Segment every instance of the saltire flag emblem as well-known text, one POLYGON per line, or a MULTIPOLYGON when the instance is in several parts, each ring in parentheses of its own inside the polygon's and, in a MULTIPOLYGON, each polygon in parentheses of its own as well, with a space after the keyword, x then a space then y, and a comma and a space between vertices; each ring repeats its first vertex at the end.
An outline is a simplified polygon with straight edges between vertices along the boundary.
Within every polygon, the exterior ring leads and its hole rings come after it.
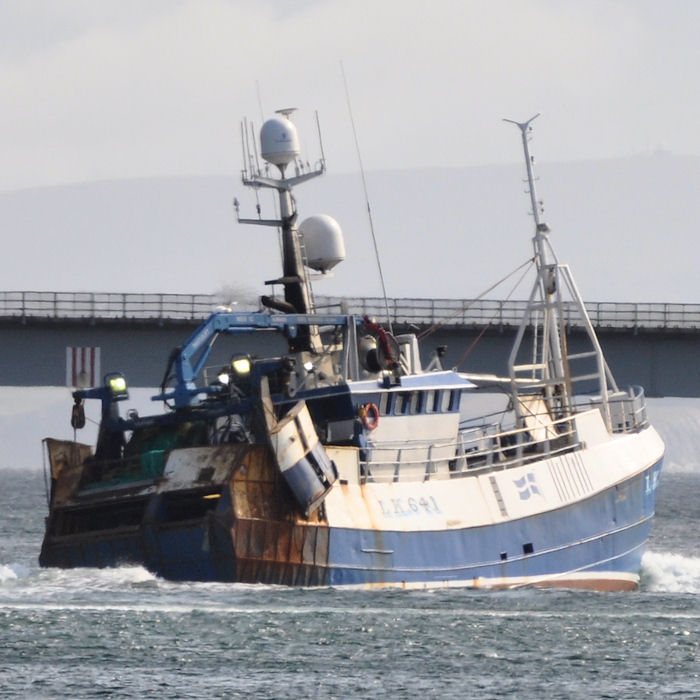
POLYGON ((521 500, 528 500, 533 495, 542 495, 537 484, 534 473, 530 472, 518 480, 512 480, 518 490, 521 500))

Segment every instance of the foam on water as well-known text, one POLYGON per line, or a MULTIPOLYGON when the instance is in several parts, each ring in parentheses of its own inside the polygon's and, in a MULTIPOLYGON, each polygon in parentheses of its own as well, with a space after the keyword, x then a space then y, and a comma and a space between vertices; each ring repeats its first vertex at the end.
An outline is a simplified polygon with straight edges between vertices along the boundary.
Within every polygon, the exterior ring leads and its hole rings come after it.
POLYGON ((39 576, 44 576, 51 579, 52 584, 59 585, 71 586, 75 585, 89 586, 94 590, 105 590, 118 589, 149 582, 157 582, 157 577, 141 565, 124 565, 119 567, 109 568, 97 568, 49 569, 41 570, 39 576))
POLYGON ((700 557, 689 557, 674 553, 657 552, 647 551, 642 560, 642 589, 649 592, 685 593, 700 594, 700 557))
POLYGON ((0 585, 4 584, 7 581, 13 581, 28 576, 28 568, 20 564, 0 564, 0 585))
MULTIPOLYGON (((46 596, 61 596, 70 591, 82 590, 95 592, 125 592, 139 589, 190 595, 210 596, 225 593, 233 594, 258 591, 291 590, 284 587, 259 584, 180 582, 165 581, 141 566, 122 566, 113 568, 37 569, 32 570, 23 564, 0 564, 0 588, 21 586, 36 593, 40 591, 46 596)), ((656 593, 683 593, 700 594, 700 557, 685 556, 675 553, 646 551, 642 562, 641 591, 656 593)), ((518 592, 509 592, 512 597, 518 592)))

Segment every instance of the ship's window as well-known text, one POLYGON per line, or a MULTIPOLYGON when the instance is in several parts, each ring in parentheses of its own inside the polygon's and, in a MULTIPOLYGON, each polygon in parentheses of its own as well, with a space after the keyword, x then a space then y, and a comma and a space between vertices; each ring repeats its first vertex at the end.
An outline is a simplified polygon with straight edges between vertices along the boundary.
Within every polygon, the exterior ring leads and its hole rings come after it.
POLYGON ((382 394, 381 393, 380 398, 379 407, 381 415, 387 415, 391 413, 392 408, 392 404, 393 394, 386 392, 382 394))
POLYGON ((191 493, 167 493, 164 500, 165 504, 163 521, 167 522, 175 522, 179 521, 201 519, 206 513, 215 509, 219 501, 220 493, 208 490, 191 493))
POLYGON ((424 402, 425 412, 430 413, 435 411, 435 390, 430 390, 425 393, 425 400, 424 402))
POLYGON ((501 551, 500 556, 501 561, 506 561, 508 557, 507 556, 507 552, 502 552, 501 551))
POLYGON ((460 400, 461 396, 461 392, 457 390, 453 390, 451 393, 450 406, 450 411, 455 411, 459 410, 460 400))
POLYGON ((437 389, 434 393, 432 405, 432 412, 439 412, 440 408, 441 396, 442 392, 437 389))
POLYGON ((411 414, 417 414, 421 412, 422 406, 423 392, 413 392, 411 396, 410 406, 410 410, 411 414))
POLYGON ((440 412, 447 412, 450 410, 451 392, 446 390, 440 392, 441 396, 440 401, 440 412))
POLYGON ((532 554, 533 554, 534 550, 533 544, 531 543, 526 543, 524 544, 523 545, 523 554, 527 555, 532 554))
POLYGON ((78 508, 64 511, 55 523, 55 535, 66 535, 138 526, 142 521, 147 503, 147 499, 134 499, 125 502, 112 504, 102 504, 98 506, 86 508, 78 508))
POLYGON ((411 397, 411 393, 400 393, 397 404, 396 409, 397 414, 407 414, 410 407, 411 397))

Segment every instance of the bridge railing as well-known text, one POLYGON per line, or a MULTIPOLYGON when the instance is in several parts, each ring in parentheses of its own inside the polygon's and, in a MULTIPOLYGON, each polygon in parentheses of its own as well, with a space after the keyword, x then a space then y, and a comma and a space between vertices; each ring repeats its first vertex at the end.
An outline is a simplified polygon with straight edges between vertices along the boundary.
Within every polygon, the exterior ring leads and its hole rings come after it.
POLYGON ((217 306, 225 303, 224 298, 216 295, 124 293, 50 292, 22 291, 24 292, 0 292, 0 317, 23 317, 61 319, 117 319, 194 320, 206 318, 217 306))
MULTIPOLYGON (((229 305, 230 299, 223 295, 187 294, 0 291, 0 318, 153 320, 164 321, 195 321, 205 318, 218 307, 229 305)), ((387 306, 393 323, 422 326, 436 324, 459 327, 491 325, 497 327, 515 326, 519 323, 527 304, 521 300, 476 300, 391 298, 386 301, 378 297, 316 297, 316 302, 319 311, 365 314, 384 321, 387 306)), ((585 302, 593 325, 599 328, 687 330, 700 329, 700 304, 642 302, 638 303, 585 302)), ((571 326, 579 323, 574 307, 565 307, 566 320, 571 326)), ((240 309, 249 308, 241 304, 240 309)))
MULTIPOLYGON (((341 297, 317 297, 317 305, 325 311, 342 309, 358 315, 363 314, 385 320, 387 305, 392 322, 421 325, 430 324, 441 324, 447 326, 515 326, 519 324, 527 305, 525 300, 512 300, 398 299, 388 299, 386 304, 383 298, 341 297)), ((637 328, 660 329, 700 329, 700 304, 666 303, 646 303, 586 302, 586 308, 593 325, 599 328, 633 329, 637 328)), ((581 325, 574 304, 564 304, 565 321, 572 326, 581 325)))

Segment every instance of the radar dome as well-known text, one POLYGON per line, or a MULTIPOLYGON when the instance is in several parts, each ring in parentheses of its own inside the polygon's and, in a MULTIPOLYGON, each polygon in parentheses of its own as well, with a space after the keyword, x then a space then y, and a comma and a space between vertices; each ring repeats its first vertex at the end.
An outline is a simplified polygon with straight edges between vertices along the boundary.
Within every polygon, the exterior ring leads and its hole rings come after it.
POLYGON ((263 124, 260 132, 261 152, 262 158, 274 165, 284 166, 294 161, 300 152, 297 132, 293 123, 287 118, 283 116, 270 118, 263 124))
POLYGON ((299 231, 303 239, 306 250, 307 264, 312 269, 325 273, 345 259, 345 248, 341 228, 337 221, 328 215, 321 214, 309 217, 300 224, 299 231))

